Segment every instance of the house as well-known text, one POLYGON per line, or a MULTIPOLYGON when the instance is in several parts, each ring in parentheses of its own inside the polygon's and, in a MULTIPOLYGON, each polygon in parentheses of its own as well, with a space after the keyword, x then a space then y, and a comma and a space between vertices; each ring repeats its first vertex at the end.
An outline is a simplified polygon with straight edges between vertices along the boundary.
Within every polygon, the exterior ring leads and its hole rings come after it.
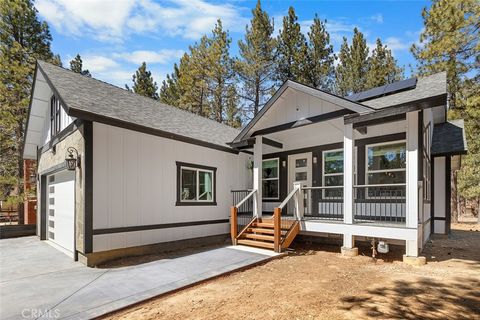
POLYGON ((25 159, 37 159, 38 177, 37 233, 41 240, 45 240, 71 256, 89 265, 94 265, 102 261, 132 254, 152 252, 164 247, 172 248, 194 244, 217 243, 224 240, 229 231, 229 210, 231 203, 230 189, 246 188, 249 178, 246 165, 249 155, 233 149, 226 144, 238 135, 238 130, 111 85, 38 60, 35 72, 23 154, 25 159), (66 159, 74 164, 69 170, 66 159))
POLYGON ((38 160, 38 236, 75 258, 89 265, 117 257, 195 244, 220 242, 229 232, 233 243, 281 250, 289 245, 298 233, 319 236, 334 234, 342 236, 344 254, 355 253, 355 241, 371 239, 405 245, 407 259, 415 259, 431 233, 448 233, 449 217, 450 167, 466 149, 462 121, 446 122, 446 74, 442 73, 419 79, 409 79, 347 97, 341 97, 291 81, 285 82, 261 111, 240 131, 105 83, 44 62, 38 61, 36 69, 24 146, 24 158, 38 160))

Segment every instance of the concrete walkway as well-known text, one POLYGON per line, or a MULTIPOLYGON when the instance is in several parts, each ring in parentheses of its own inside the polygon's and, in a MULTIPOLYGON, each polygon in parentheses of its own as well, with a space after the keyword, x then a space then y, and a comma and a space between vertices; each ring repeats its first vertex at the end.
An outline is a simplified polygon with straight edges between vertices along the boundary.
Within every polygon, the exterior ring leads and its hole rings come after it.
POLYGON ((228 272, 270 259, 275 253, 264 250, 252 250, 240 247, 226 247, 210 249, 184 256, 150 262, 134 266, 108 269, 89 268, 70 258, 36 237, 26 237, 14 239, 0 240, 0 319, 89 319, 173 290, 228 272))

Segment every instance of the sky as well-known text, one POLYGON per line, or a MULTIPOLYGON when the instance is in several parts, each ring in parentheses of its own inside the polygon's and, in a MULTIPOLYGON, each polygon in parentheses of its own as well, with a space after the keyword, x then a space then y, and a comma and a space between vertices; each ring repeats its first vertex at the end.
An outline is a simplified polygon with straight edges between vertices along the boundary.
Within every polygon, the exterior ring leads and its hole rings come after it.
MULTIPOLYGON (((243 38, 246 26, 251 18, 251 12, 257 1, 243 0, 83 0, 35 0, 35 6, 39 12, 40 18, 48 22, 53 39, 52 44, 53 53, 60 54, 64 66, 69 68, 69 61, 79 52, 86 68, 96 78, 122 87, 126 84, 131 85, 132 74, 144 60, 159 86, 167 74, 171 73, 174 63, 204 34, 210 33, 219 17, 232 38, 230 53, 235 56, 238 52, 238 40, 243 38)), ((307 33, 316 12, 322 20, 327 20, 327 30, 330 34, 334 50, 338 52, 344 35, 350 42, 355 26, 366 35, 368 46, 372 48, 377 38, 381 39, 392 51, 399 64, 405 68, 406 77, 410 76, 411 66, 415 68, 415 60, 409 50, 412 43, 417 43, 423 27, 421 13, 423 8, 429 5, 429 1, 413 0, 396 1, 396 0, 357 1, 335 0, 262 0, 262 6, 274 21, 276 34, 281 28, 282 20, 291 5, 295 8, 303 33, 307 33)))

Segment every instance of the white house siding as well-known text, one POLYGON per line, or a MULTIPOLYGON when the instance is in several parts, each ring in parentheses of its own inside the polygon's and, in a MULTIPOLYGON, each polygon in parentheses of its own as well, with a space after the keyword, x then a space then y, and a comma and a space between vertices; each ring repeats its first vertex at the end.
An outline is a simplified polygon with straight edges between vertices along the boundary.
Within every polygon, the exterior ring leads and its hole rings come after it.
MULTIPOLYGON (((445 199, 446 191, 446 174, 445 172, 446 168, 446 164, 445 157, 434 157, 434 194, 433 193, 434 200, 434 218, 441 218, 445 219, 446 215, 445 199)), ((435 233, 445 233, 445 220, 434 220, 435 233)))
MULTIPOLYGON (((228 219, 232 198, 229 190, 246 188, 251 183, 247 167, 248 154, 238 155, 182 142, 97 123, 93 124, 93 230, 170 223, 228 219), (176 161, 185 162, 217 168, 216 179, 216 206, 176 206, 177 170, 176 161)), ((229 223, 207 225, 107 234, 93 236, 93 252, 171 241, 229 233, 229 223)))
POLYGON ((258 122, 255 127, 255 130, 263 129, 277 125, 294 121, 342 109, 342 108, 332 103, 292 89, 288 89, 283 94, 258 122))

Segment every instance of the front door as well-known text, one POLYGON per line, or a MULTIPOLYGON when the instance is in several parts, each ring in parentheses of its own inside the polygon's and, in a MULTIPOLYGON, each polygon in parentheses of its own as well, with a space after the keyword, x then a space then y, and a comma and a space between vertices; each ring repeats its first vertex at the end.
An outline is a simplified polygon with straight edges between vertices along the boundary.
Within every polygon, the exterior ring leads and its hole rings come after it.
MULTIPOLYGON (((309 153, 295 154, 288 156, 288 166, 289 170, 288 179, 288 194, 293 190, 294 183, 300 182, 303 187, 312 187, 312 154, 310 151, 309 153)), ((289 214, 293 213, 293 208, 294 206, 289 203, 287 211, 289 214)), ((309 204, 305 203, 305 208, 309 204)))

